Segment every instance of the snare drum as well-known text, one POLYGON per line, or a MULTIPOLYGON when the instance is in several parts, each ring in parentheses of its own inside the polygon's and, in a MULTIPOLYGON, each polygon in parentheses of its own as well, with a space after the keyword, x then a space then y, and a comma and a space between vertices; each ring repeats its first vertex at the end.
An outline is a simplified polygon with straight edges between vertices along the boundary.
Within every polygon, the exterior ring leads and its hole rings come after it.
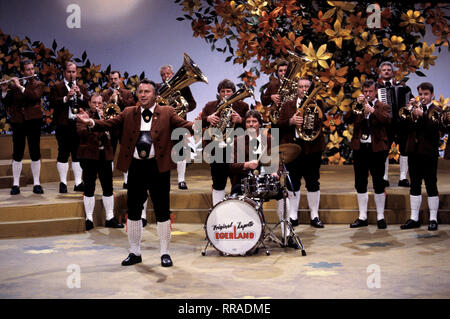
POLYGON ((253 252, 257 247, 263 236, 263 230, 265 225, 260 206, 257 202, 245 197, 229 198, 218 203, 211 209, 204 226, 207 238, 212 245, 219 251, 226 255, 238 256, 253 252))

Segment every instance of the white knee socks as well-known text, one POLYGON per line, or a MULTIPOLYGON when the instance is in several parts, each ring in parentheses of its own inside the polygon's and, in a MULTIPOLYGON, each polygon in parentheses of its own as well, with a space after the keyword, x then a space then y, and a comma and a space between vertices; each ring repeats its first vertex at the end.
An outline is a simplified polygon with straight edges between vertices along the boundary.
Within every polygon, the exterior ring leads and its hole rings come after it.
POLYGON ((387 181, 389 180, 388 176, 389 166, 389 157, 387 157, 385 163, 385 169, 383 179, 387 181))
POLYGON ((61 182, 67 185, 67 176, 69 165, 70 164, 66 163, 57 162, 57 168, 59 175, 60 179, 60 183, 61 182))
POLYGON ((35 161, 31 161, 31 169, 33 177, 33 181, 34 185, 40 185, 40 177, 41 161, 39 160, 35 161))
POLYGON ((383 193, 377 194, 375 192, 374 197, 376 206, 377 214, 377 219, 378 221, 384 219, 385 200, 386 198, 384 191, 383 193))
POLYGON ((407 179, 408 163, 408 158, 409 157, 400 155, 399 161, 400 165, 400 178, 398 179, 402 180, 407 179))
POLYGON ((433 220, 437 222, 437 214, 439 206, 439 198, 438 196, 434 196, 432 197, 428 197, 428 203, 430 214, 430 220, 431 222, 433 220))
POLYGON ((22 169, 22 161, 18 162, 13 160, 12 163, 13 181, 13 186, 19 186, 20 184, 20 176, 22 169))
POLYGON ((147 219, 146 213, 147 211, 148 198, 147 198, 143 205, 143 208, 141 216, 142 219, 147 219))
POLYGON ((184 161, 177 162, 177 167, 178 179, 178 183, 186 181, 185 180, 186 164, 186 160, 182 160, 184 161))
POLYGON ((74 179, 75 185, 77 185, 81 184, 82 180, 82 169, 79 162, 72 162, 72 170, 74 175, 74 179))
POLYGON ((110 196, 102 196, 103 205, 105 210, 106 216, 106 220, 112 220, 110 219, 114 218, 114 196, 112 195, 110 196))
POLYGON ((218 202, 222 201, 225 197, 225 190, 218 190, 212 189, 212 202, 213 206, 217 204, 218 202))
POLYGON ((417 221, 419 220, 419 212, 421 204, 422 198, 422 196, 421 195, 415 196, 417 195, 410 195, 411 216, 410 219, 417 221))
POLYGON ((142 221, 140 220, 136 221, 128 219, 127 222, 128 235, 128 239, 130 247, 130 253, 132 253, 137 256, 141 256, 140 244, 142 237, 142 221))
POLYGON ((359 210, 359 219, 364 221, 367 220, 367 214, 368 198, 368 194, 367 192, 365 193, 357 193, 357 198, 359 210))
POLYGON ((318 218, 319 217, 318 213, 320 200, 320 189, 319 191, 313 192, 307 192, 307 198, 310 211, 310 216, 311 220, 313 220, 317 217, 318 218))
POLYGON ((95 197, 93 196, 91 197, 83 196, 84 208, 85 208, 86 220, 94 221, 93 220, 93 213, 95 205, 95 197))
POLYGON ((288 217, 294 220, 297 220, 298 218, 298 210, 300 199, 300 190, 299 190, 295 192, 295 194, 294 196, 294 192, 288 191, 289 205, 289 215, 288 217))
POLYGON ((164 222, 157 222, 157 232, 160 239, 160 252, 161 256, 165 254, 169 254, 169 246, 171 237, 170 220, 170 219, 164 222))

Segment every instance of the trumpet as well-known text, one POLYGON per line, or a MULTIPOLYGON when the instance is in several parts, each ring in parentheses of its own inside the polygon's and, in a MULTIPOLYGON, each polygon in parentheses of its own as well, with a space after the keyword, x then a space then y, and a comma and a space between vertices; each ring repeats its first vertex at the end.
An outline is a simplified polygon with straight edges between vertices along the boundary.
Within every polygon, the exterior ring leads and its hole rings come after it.
POLYGON ((400 119, 405 120, 411 121, 415 123, 419 120, 413 115, 413 113, 414 109, 419 107, 419 103, 420 99, 419 97, 416 97, 413 103, 411 103, 401 108, 400 107, 399 114, 400 119))
MULTIPOLYGON (((9 80, 4 80, 0 82, 0 85, 3 85, 9 83, 7 84, 12 83, 13 83, 13 80, 11 79, 7 79, 9 80)), ((37 75, 35 74, 31 76, 27 76, 19 78, 18 77, 19 82, 21 80, 23 80, 36 77, 37 75)))
MULTIPOLYGON (((76 115, 77 114, 80 112, 78 103, 77 94, 75 93, 70 101, 71 101, 71 105, 70 105, 72 113, 76 115)), ((74 84, 75 86, 76 84, 76 82, 75 82, 72 77, 69 82, 69 87, 72 88, 74 84)))
MULTIPOLYGON (((353 112, 357 115, 360 115, 364 113, 365 105, 361 103, 355 103, 352 107, 353 112)), ((366 100, 365 101, 366 103, 366 100)))

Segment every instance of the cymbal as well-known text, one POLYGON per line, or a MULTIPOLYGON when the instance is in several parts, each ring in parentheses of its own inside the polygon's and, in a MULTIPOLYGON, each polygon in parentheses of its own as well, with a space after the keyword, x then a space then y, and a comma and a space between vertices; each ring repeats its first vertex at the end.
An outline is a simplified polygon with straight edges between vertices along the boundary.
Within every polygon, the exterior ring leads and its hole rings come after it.
POLYGON ((282 144, 277 147, 278 148, 278 152, 280 155, 280 159, 285 163, 289 163, 293 161, 300 153, 301 151, 301 147, 296 144, 289 143, 285 144, 282 144))

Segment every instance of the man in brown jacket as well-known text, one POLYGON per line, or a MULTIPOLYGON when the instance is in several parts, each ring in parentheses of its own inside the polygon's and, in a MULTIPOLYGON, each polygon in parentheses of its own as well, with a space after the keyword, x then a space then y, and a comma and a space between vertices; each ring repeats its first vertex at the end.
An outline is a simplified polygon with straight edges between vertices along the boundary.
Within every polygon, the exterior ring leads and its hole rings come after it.
MULTIPOLYGON (((282 81, 287 70, 289 63, 285 60, 281 60, 277 65, 276 76, 271 76, 269 81, 270 82, 266 84, 266 88, 261 96, 261 102, 264 107, 268 108, 274 105, 279 105, 281 101, 281 96, 277 93, 281 85, 281 81, 282 81)), ((272 127, 277 127, 272 122, 272 127)))
POLYGON ((176 128, 184 128, 189 130, 193 133, 192 127, 194 123, 184 120, 175 113, 174 109, 162 106, 156 104, 155 82, 144 79, 140 83, 137 91, 139 106, 128 107, 115 118, 107 120, 91 120, 84 111, 78 117, 79 121, 89 126, 92 130, 103 131, 121 127, 123 131, 117 166, 117 168, 123 172, 129 171, 128 182, 127 202, 128 210, 128 236, 130 247, 130 254, 122 263, 123 267, 142 262, 140 246, 142 235, 142 224, 141 217, 143 206, 149 192, 152 200, 157 222, 157 230, 160 240, 161 265, 166 268, 173 265, 169 252, 169 246, 171 234, 170 213, 170 169, 176 167, 171 159, 172 143, 171 136, 172 130, 176 128))
POLYGON ((368 226, 367 216, 368 196, 367 188, 369 171, 372 176, 374 191, 374 195, 377 212, 377 225, 379 229, 385 229, 387 226, 384 218, 385 198, 385 184, 383 180, 385 160, 389 151, 389 144, 387 132, 387 128, 391 121, 390 115, 391 111, 390 105, 378 101, 376 97, 377 93, 377 83, 372 80, 367 80, 362 84, 363 94, 357 97, 358 109, 363 111, 357 115, 353 109, 345 114, 344 119, 347 123, 354 122, 354 131, 351 142, 351 147, 353 151, 355 182, 355 188, 357 192, 357 198, 359 210, 359 218, 349 226, 355 228, 364 226, 368 226))
MULTIPOLYGON (((297 110, 312 84, 309 79, 300 78, 298 81, 298 98, 283 104, 280 111, 280 116, 277 124, 280 129, 281 140, 280 144, 289 143, 293 143, 298 144, 301 148, 301 153, 296 159, 286 165, 288 171, 292 182, 292 187, 288 182, 290 220, 293 226, 298 226, 298 210, 300 198, 300 194, 301 178, 304 177, 306 185, 308 203, 310 210, 310 225, 317 228, 323 228, 324 226, 318 215, 320 199, 320 185, 319 181, 322 152, 325 150, 325 142, 323 134, 321 130, 317 138, 311 141, 305 141, 297 135, 296 127, 302 125, 304 119, 300 116, 297 116, 297 110)), ((316 102, 324 114, 320 101, 316 102)), ((324 121, 322 117, 319 121, 324 121)))
MULTIPOLYGON (((118 223, 114 216, 113 176, 111 167, 114 157, 109 132, 92 132, 84 125, 78 122, 77 127, 77 132, 80 138, 80 142, 77 155, 83 170, 84 191, 84 195, 83 199, 86 217, 86 230, 94 229, 93 218, 93 214, 95 203, 95 198, 94 194, 97 176, 98 174, 103 193, 102 200, 106 215, 105 227, 116 228, 123 228, 124 226, 118 223)), ((101 94, 95 93, 91 96, 89 103, 90 108, 88 112, 90 118, 95 119, 101 119, 103 116, 103 100, 101 94)))
MULTIPOLYGON (((432 103, 434 96, 434 89, 432 83, 425 82, 420 84, 417 88, 420 100, 420 104, 413 108, 413 120, 407 122, 408 128, 408 135, 406 145, 406 152, 408 156, 409 175, 411 180, 410 195, 411 214, 410 218, 405 224, 401 225, 401 229, 420 228, 419 214, 422 198, 422 194, 421 185, 424 180, 428 197, 428 205, 430 214, 428 230, 435 231, 438 229, 437 216, 439 204, 439 195, 437 185, 437 170, 439 151, 438 153, 440 136, 439 130, 442 129, 439 124, 432 121, 428 115, 430 111, 438 107, 432 103)), ((414 103, 414 99, 411 99, 408 105, 414 103)))
POLYGON ((67 175, 69 166, 68 161, 70 155, 72 159, 72 168, 75 180, 74 191, 83 191, 82 176, 82 169, 78 160, 77 155, 79 140, 76 127, 76 115, 80 108, 88 109, 89 94, 86 85, 76 82, 77 72, 77 67, 75 63, 71 62, 67 62, 64 67, 63 73, 64 79, 58 82, 51 88, 49 100, 50 100, 50 107, 54 110, 53 117, 53 122, 56 124, 55 133, 58 144, 57 168, 59 173, 60 178, 59 193, 67 193, 67 175))
MULTIPOLYGON (((137 105, 133 95, 129 90, 125 89, 121 77, 120 71, 111 71, 109 75, 109 85, 110 87, 102 92, 102 96, 103 100, 108 104, 116 104, 122 112, 126 107, 137 105)), ((117 145, 120 140, 122 132, 118 130, 110 131, 111 140, 111 144, 113 148, 113 156, 116 152, 117 145)), ((127 188, 128 174, 127 172, 123 173, 124 179, 123 188, 126 189, 127 188)))
MULTIPOLYGON (((234 141, 230 141, 225 145, 216 141, 208 141, 204 140, 203 147, 203 153, 208 152, 209 147, 205 149, 210 142, 213 147, 210 155, 218 160, 212 161, 210 165, 212 181, 212 202, 213 206, 225 198, 225 190, 228 178, 230 178, 230 182, 232 182, 232 176, 229 167, 231 159, 231 149, 234 141), (221 149, 224 156, 216 156, 215 151, 221 149)), ((202 126, 207 129, 212 126, 214 127, 221 120, 216 112, 221 101, 226 99, 236 92, 236 88, 233 82, 228 79, 223 79, 218 85, 217 90, 219 94, 220 100, 211 101, 206 104, 201 112, 202 126)), ((235 129, 244 127, 243 119, 249 108, 248 104, 242 101, 237 101, 231 104, 232 111, 231 120, 235 129)))
POLYGON ((41 100, 44 90, 44 84, 34 78, 35 74, 35 70, 32 61, 28 60, 21 61, 21 70, 23 77, 29 77, 20 81, 16 76, 11 79, 13 87, 7 92, 8 83, 2 87, 2 98, 5 104, 8 108, 13 136, 13 159, 12 163, 13 179, 13 185, 10 192, 11 195, 16 195, 20 193, 20 186, 19 182, 22 169, 22 163, 25 147, 25 139, 28 139, 28 145, 31 161, 31 168, 34 182, 33 193, 39 194, 43 194, 43 190, 40 184, 40 166, 41 168, 40 139, 41 127, 43 114, 41 108, 41 100))

